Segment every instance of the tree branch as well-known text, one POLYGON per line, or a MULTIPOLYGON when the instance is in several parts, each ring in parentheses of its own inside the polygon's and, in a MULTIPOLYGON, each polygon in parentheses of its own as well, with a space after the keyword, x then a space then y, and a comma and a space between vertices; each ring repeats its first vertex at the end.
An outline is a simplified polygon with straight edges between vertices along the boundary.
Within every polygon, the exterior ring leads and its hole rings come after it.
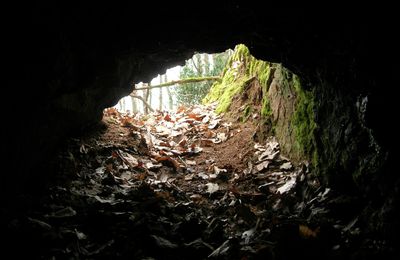
POLYGON ((131 93, 130 96, 134 98, 136 98, 142 101, 148 109, 152 112, 154 112, 154 111, 151 107, 149 103, 147 101, 146 102, 144 98, 140 96, 134 95, 131 93))
POLYGON ((168 82, 157 85, 150 86, 146 87, 135 88, 134 91, 139 90, 144 90, 149 89, 158 88, 175 85, 176 84, 181 84, 197 82, 206 81, 218 80, 222 79, 218 76, 211 76, 209 77, 191 78, 182 79, 168 82))

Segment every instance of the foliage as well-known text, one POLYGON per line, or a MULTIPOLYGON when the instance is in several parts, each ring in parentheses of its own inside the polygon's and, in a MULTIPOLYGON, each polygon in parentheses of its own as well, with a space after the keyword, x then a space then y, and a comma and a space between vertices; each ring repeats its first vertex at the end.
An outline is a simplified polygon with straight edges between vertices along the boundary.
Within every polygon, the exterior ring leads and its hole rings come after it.
MULTIPOLYGON (((185 65, 182 69, 180 75, 181 80, 182 79, 215 76, 219 76, 224 68, 230 55, 230 50, 226 51, 226 52, 208 55, 209 54, 198 54, 194 55, 192 59, 188 60, 185 65)), ((213 81, 204 81, 202 82, 185 83, 175 89, 175 94, 176 94, 178 103, 187 105, 200 104, 202 100, 208 93, 213 81)))

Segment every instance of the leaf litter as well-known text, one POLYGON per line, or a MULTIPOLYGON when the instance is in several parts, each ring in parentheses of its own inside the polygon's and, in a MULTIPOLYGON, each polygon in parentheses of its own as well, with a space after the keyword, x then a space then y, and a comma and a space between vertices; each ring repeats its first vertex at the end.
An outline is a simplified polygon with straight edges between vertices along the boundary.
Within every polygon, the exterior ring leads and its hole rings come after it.
POLYGON ((351 238, 359 235, 358 218, 352 221, 335 219, 328 204, 335 200, 331 190, 327 187, 322 187, 305 162, 292 162, 281 154, 279 144, 273 136, 269 137, 262 143, 252 141, 257 126, 252 122, 245 124, 227 121, 214 113, 215 106, 179 107, 176 112, 156 112, 146 116, 140 115, 130 116, 122 114, 113 108, 105 109, 102 129, 80 139, 70 139, 59 155, 57 179, 40 198, 35 210, 27 211, 26 216, 12 219, 11 231, 34 238, 36 258, 47 259, 200 259, 214 258, 219 259, 286 259, 290 256, 341 255, 351 246, 351 238))

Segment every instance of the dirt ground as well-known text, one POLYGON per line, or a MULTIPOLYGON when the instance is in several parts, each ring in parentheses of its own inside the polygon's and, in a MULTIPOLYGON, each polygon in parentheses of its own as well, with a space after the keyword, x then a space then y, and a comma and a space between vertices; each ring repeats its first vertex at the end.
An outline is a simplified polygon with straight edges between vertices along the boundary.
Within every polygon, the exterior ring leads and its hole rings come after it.
POLYGON ((257 127, 251 119, 245 124, 213 114, 213 107, 203 107, 179 108, 177 113, 156 113, 152 115, 132 117, 120 114, 112 109, 106 110, 102 123, 97 130, 77 138, 71 138, 59 152, 54 180, 29 209, 17 215, 9 215, 6 235, 12 245, 20 245, 24 250, 13 250, 15 256, 28 252, 31 259, 277 259, 315 259, 323 257, 330 259, 371 256, 386 247, 375 240, 362 239, 362 227, 357 218, 349 217, 338 218, 338 209, 345 209, 349 198, 341 197, 329 188, 321 186, 316 177, 312 175, 306 164, 295 165, 287 158, 280 154, 279 145, 273 137, 269 137, 262 143, 253 142, 257 127))

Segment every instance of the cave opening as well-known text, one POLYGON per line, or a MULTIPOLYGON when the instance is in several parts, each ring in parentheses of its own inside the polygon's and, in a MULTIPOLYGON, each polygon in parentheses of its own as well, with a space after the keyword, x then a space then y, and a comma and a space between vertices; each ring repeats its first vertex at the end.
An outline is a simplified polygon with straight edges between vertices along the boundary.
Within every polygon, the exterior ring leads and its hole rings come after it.
MULTIPOLYGON (((13 168, 3 174, 0 184, 0 226, 6 251, 16 257, 28 253, 32 258, 51 259, 206 259, 277 259, 302 258, 355 259, 398 258, 399 204, 399 181, 394 160, 396 128, 387 126, 393 119, 390 111, 395 111, 395 97, 389 87, 395 85, 392 57, 397 45, 392 36, 395 15, 385 15, 384 19, 369 19, 382 10, 376 6, 369 12, 339 8, 332 15, 324 10, 317 12, 300 9, 259 8, 234 2, 213 4, 213 13, 225 19, 202 19, 210 12, 178 5, 188 9, 183 12, 173 9, 150 12, 138 12, 137 6, 123 6, 119 4, 67 6, 33 4, 12 18, 18 28, 7 30, 7 79, 10 84, 8 97, 20 96, 28 111, 18 114, 6 112, 4 121, 6 165, 13 168), (183 92, 181 97, 187 104, 178 106, 178 95, 169 99, 168 87, 154 88, 152 102, 139 89, 162 84, 151 81, 154 76, 191 58, 199 50, 198 60, 205 61, 204 53, 219 53, 231 47, 232 52, 221 74, 207 76, 210 89, 198 98, 183 92), (132 98, 112 109, 120 98, 132 93, 134 82, 141 82, 133 95, 137 104, 127 110, 132 98), (165 29, 176 26, 176 32, 165 29), (143 105, 141 99, 149 102, 149 106, 143 105), (240 41, 246 45, 232 46, 240 41), (202 100, 203 105, 193 103, 202 100)), ((165 81, 175 80, 172 76, 157 76, 165 81)), ((4 98, 5 102, 15 105, 12 98, 4 98)), ((175 85, 174 92, 185 88, 175 85)))
MULTIPOLYGON (((282 225, 290 227, 299 241, 297 246, 306 246, 319 240, 322 224, 328 217, 324 215, 325 208, 324 201, 329 198, 331 188, 322 185, 312 170, 310 155, 314 152, 313 140, 304 139, 314 134, 314 119, 311 113, 313 104, 312 93, 302 89, 299 77, 280 64, 259 60, 252 56, 247 46, 239 44, 232 50, 217 54, 195 54, 183 67, 176 67, 146 83, 136 84, 129 96, 123 98, 113 107, 104 109, 103 122, 106 127, 96 138, 81 140, 76 146, 75 162, 81 166, 78 179, 73 186, 73 190, 92 199, 93 207, 110 205, 107 214, 129 215, 128 220, 136 223, 147 217, 147 234, 138 232, 135 236, 149 238, 145 244, 134 241, 140 248, 141 257, 149 256, 157 258, 165 254, 170 258, 187 258, 196 252, 196 258, 221 257, 235 258, 244 256, 259 257, 269 256, 273 252, 265 249, 265 239, 288 234, 277 227, 282 225), (149 208, 136 207, 137 203, 147 205, 149 199, 157 201, 149 208), (276 223, 271 225, 270 221, 275 218, 276 223), (157 252, 148 249, 157 247, 157 252)), ((313 254, 337 253, 343 241, 337 235, 352 219, 346 219, 336 223, 338 228, 326 231, 333 234, 323 249, 317 249, 312 245, 313 254)), ((82 226, 79 234, 89 235, 93 231, 82 226)), ((286 258, 285 253, 276 248, 276 254, 286 258)), ((107 249, 98 254, 107 254, 107 249)), ((128 224, 121 220, 120 225, 128 224)))
POLYGON ((317 147, 316 92, 305 85, 305 81, 281 64, 260 60, 254 57, 246 45, 238 44, 231 50, 216 54, 196 54, 182 67, 173 67, 149 82, 135 84, 129 95, 121 99, 115 106, 104 109, 102 122, 92 131, 69 139, 59 153, 55 162, 57 172, 40 197, 40 206, 25 220, 28 231, 39 237, 36 250, 43 257, 77 256, 98 258, 119 257, 181 259, 276 257, 283 260, 293 254, 284 248, 297 249, 303 257, 344 256, 356 246, 360 230, 358 199, 338 193, 337 189, 318 175, 321 154, 317 147))

